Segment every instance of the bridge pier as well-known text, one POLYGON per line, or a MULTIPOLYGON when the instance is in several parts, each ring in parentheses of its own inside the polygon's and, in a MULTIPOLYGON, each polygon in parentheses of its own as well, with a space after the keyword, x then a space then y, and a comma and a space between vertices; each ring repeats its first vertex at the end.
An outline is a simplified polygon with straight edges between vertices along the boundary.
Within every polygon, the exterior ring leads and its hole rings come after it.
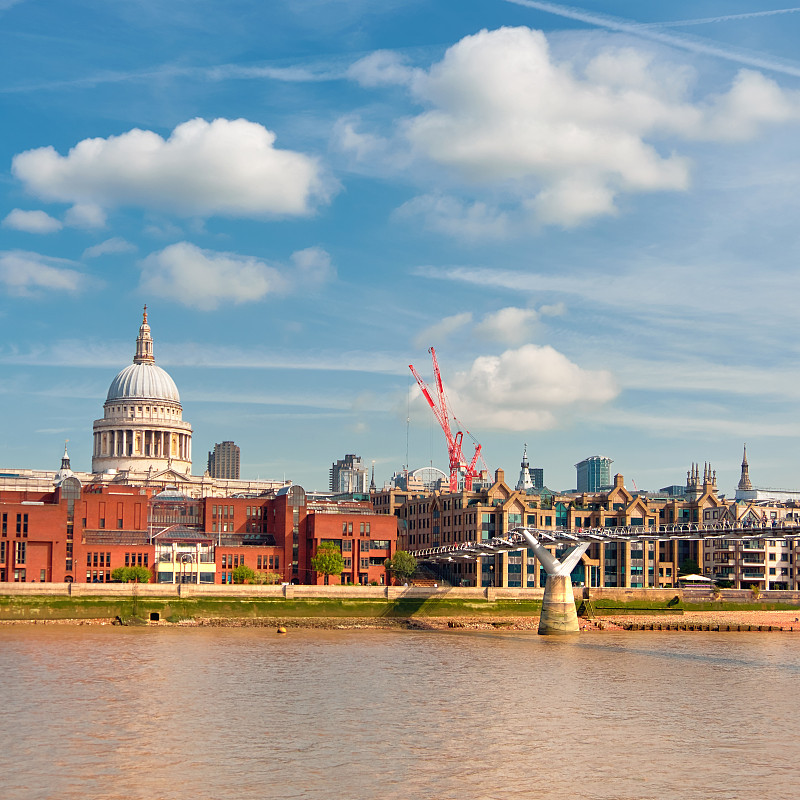
POLYGON ((539 561, 544 566, 547 576, 539 622, 538 635, 562 635, 580 632, 570 574, 588 548, 590 542, 578 543, 567 551, 560 560, 552 554, 523 528, 521 532, 539 561))

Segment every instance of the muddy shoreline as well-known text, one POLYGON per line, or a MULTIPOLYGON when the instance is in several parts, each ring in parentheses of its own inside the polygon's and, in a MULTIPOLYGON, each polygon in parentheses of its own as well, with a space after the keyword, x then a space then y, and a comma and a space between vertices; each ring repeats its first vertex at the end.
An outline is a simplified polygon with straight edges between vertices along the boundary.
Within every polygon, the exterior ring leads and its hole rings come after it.
MULTIPOLYGON (((176 622, 158 621, 138 623, 147 626, 176 627, 262 627, 267 628, 339 630, 363 629, 448 630, 454 629, 536 631, 539 623, 538 617, 455 618, 418 616, 410 618, 347 618, 335 617, 275 618, 196 618, 176 622)), ((579 623, 582 632, 624 631, 632 622, 637 630, 656 624, 665 628, 669 625, 699 630, 703 627, 724 630, 729 627, 758 628, 800 633, 800 610, 776 611, 744 611, 688 611, 679 616, 663 615, 617 615, 597 616, 592 619, 580 618, 579 623)), ((62 625, 91 626, 121 624, 118 620, 106 618, 89 619, 29 620, 0 620, 0 625, 62 625)))

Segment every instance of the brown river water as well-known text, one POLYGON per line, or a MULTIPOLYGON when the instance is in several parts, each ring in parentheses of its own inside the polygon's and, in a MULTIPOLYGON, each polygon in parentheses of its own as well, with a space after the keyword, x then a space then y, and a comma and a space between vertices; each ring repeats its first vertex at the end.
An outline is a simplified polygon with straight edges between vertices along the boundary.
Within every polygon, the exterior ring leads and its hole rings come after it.
POLYGON ((800 739, 799 735, 800 637, 784 633, 594 633, 559 639, 512 631, 293 630, 281 637, 271 628, 129 628, 18 625, 0 629, 0 800, 153 800, 295 798, 492 800, 527 799, 759 798, 800 799, 800 739))

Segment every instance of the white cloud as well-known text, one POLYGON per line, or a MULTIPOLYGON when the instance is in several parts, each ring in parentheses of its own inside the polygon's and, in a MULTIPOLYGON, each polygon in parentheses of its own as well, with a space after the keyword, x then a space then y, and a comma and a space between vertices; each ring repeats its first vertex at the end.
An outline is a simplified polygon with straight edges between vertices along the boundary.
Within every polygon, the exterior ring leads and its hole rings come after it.
POLYGON ((65 215, 65 223, 72 227, 91 229, 103 228, 106 224, 106 215, 102 208, 95 204, 91 203, 83 203, 75 205, 68 209, 65 215))
POLYGON ((450 196, 428 194, 416 197, 400 206, 395 213, 396 218, 415 220, 421 216, 427 229, 457 238, 470 240, 492 238, 500 239, 507 237, 511 227, 508 214, 494 208, 483 202, 465 203, 458 199, 450 196))
POLYGON ((335 277, 336 272, 331 262, 330 256, 324 249, 317 247, 310 247, 292 254, 291 259, 299 279, 303 281, 304 289, 308 290, 315 284, 319 284, 327 282, 335 277))
POLYGON ((456 374, 446 388, 451 408, 462 420, 480 420, 481 429, 516 431, 544 430, 556 427, 575 411, 587 406, 595 407, 613 400, 619 394, 613 375, 605 370, 585 370, 551 347, 528 344, 514 350, 508 350, 498 356, 483 356, 476 359, 468 371, 456 374))
POLYGON ((19 209, 13 209, 4 219, 2 223, 3 227, 30 233, 46 234, 56 232, 62 229, 62 223, 41 210, 27 211, 19 209))
POLYGON ((77 292, 84 288, 87 279, 82 273, 72 267, 72 263, 64 259, 57 259, 26 251, 0 251, 0 282, 11 295, 30 297, 36 295, 43 291, 58 291, 77 292))
POLYGON ((404 59, 393 51, 376 51, 352 64, 348 71, 348 77, 357 81, 360 85, 370 88, 393 85, 409 85, 418 77, 422 76, 422 71, 409 67, 404 59))
POLYGON ((304 282, 292 281, 289 267, 281 265, 271 265, 259 259, 238 254, 204 250, 188 242, 179 242, 150 255, 142 261, 140 288, 144 292, 171 298, 187 306, 208 311, 216 308, 223 303, 237 304, 258 301, 269 294, 287 293, 294 284, 307 288, 307 281, 319 282, 333 274, 328 254, 320 248, 310 248, 292 254, 294 270, 304 282))
POLYGON ((276 135, 259 124, 242 119, 217 119, 211 122, 197 118, 179 125, 166 140, 154 132, 135 129, 117 136, 82 140, 63 157, 51 146, 27 151, 14 156, 11 172, 34 194, 42 199, 106 208, 124 205, 160 209, 186 216, 206 216, 216 214, 238 217, 260 217, 272 215, 300 215, 310 213, 315 202, 328 200, 334 187, 325 177, 317 159, 295 151, 277 149, 274 145, 276 135))
POLYGON ((444 318, 439 322, 423 330, 414 337, 414 344, 418 347, 427 347, 433 345, 435 346, 454 333, 472 322, 472 314, 469 312, 463 312, 456 315, 449 316, 444 318))
POLYGON ((135 245, 120 237, 113 237, 84 250, 82 257, 85 259, 99 257, 105 255, 132 252, 137 249, 135 245))
MULTIPOLYGON (((750 70, 740 70, 730 90, 695 100, 693 71, 667 62, 655 53, 629 46, 607 47, 587 58, 581 51, 572 62, 553 58, 544 33, 521 27, 478 32, 456 43, 426 71, 411 71, 384 53, 362 61, 351 71, 365 86, 404 82, 413 98, 427 108, 423 113, 397 123, 400 139, 410 146, 420 164, 437 164, 474 193, 490 187, 539 223, 570 227, 617 211, 617 198, 626 193, 686 190, 690 185, 691 160, 674 149, 679 142, 748 140, 759 134, 766 124, 783 124, 800 119, 800 93, 782 89, 776 82, 750 70)), ((460 237, 469 228, 469 208, 478 211, 478 226, 484 225, 483 235, 495 235, 508 220, 484 206, 416 198, 403 211, 426 214, 430 226, 460 237)))
POLYGON ((539 314, 534 309, 526 308, 507 307, 486 316, 475 328, 475 333, 484 338, 497 342, 508 344, 521 344, 530 338, 534 327, 539 318, 539 314))

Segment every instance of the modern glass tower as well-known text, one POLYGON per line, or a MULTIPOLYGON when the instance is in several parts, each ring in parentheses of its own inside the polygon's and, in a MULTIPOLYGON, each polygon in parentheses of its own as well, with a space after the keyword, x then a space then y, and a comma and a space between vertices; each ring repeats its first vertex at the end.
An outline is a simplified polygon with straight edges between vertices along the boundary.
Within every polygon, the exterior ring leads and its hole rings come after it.
POLYGON ((587 458, 575 465, 577 472, 577 492, 597 492, 606 487, 611 486, 610 473, 610 466, 613 462, 612 459, 602 456, 593 456, 587 458))

